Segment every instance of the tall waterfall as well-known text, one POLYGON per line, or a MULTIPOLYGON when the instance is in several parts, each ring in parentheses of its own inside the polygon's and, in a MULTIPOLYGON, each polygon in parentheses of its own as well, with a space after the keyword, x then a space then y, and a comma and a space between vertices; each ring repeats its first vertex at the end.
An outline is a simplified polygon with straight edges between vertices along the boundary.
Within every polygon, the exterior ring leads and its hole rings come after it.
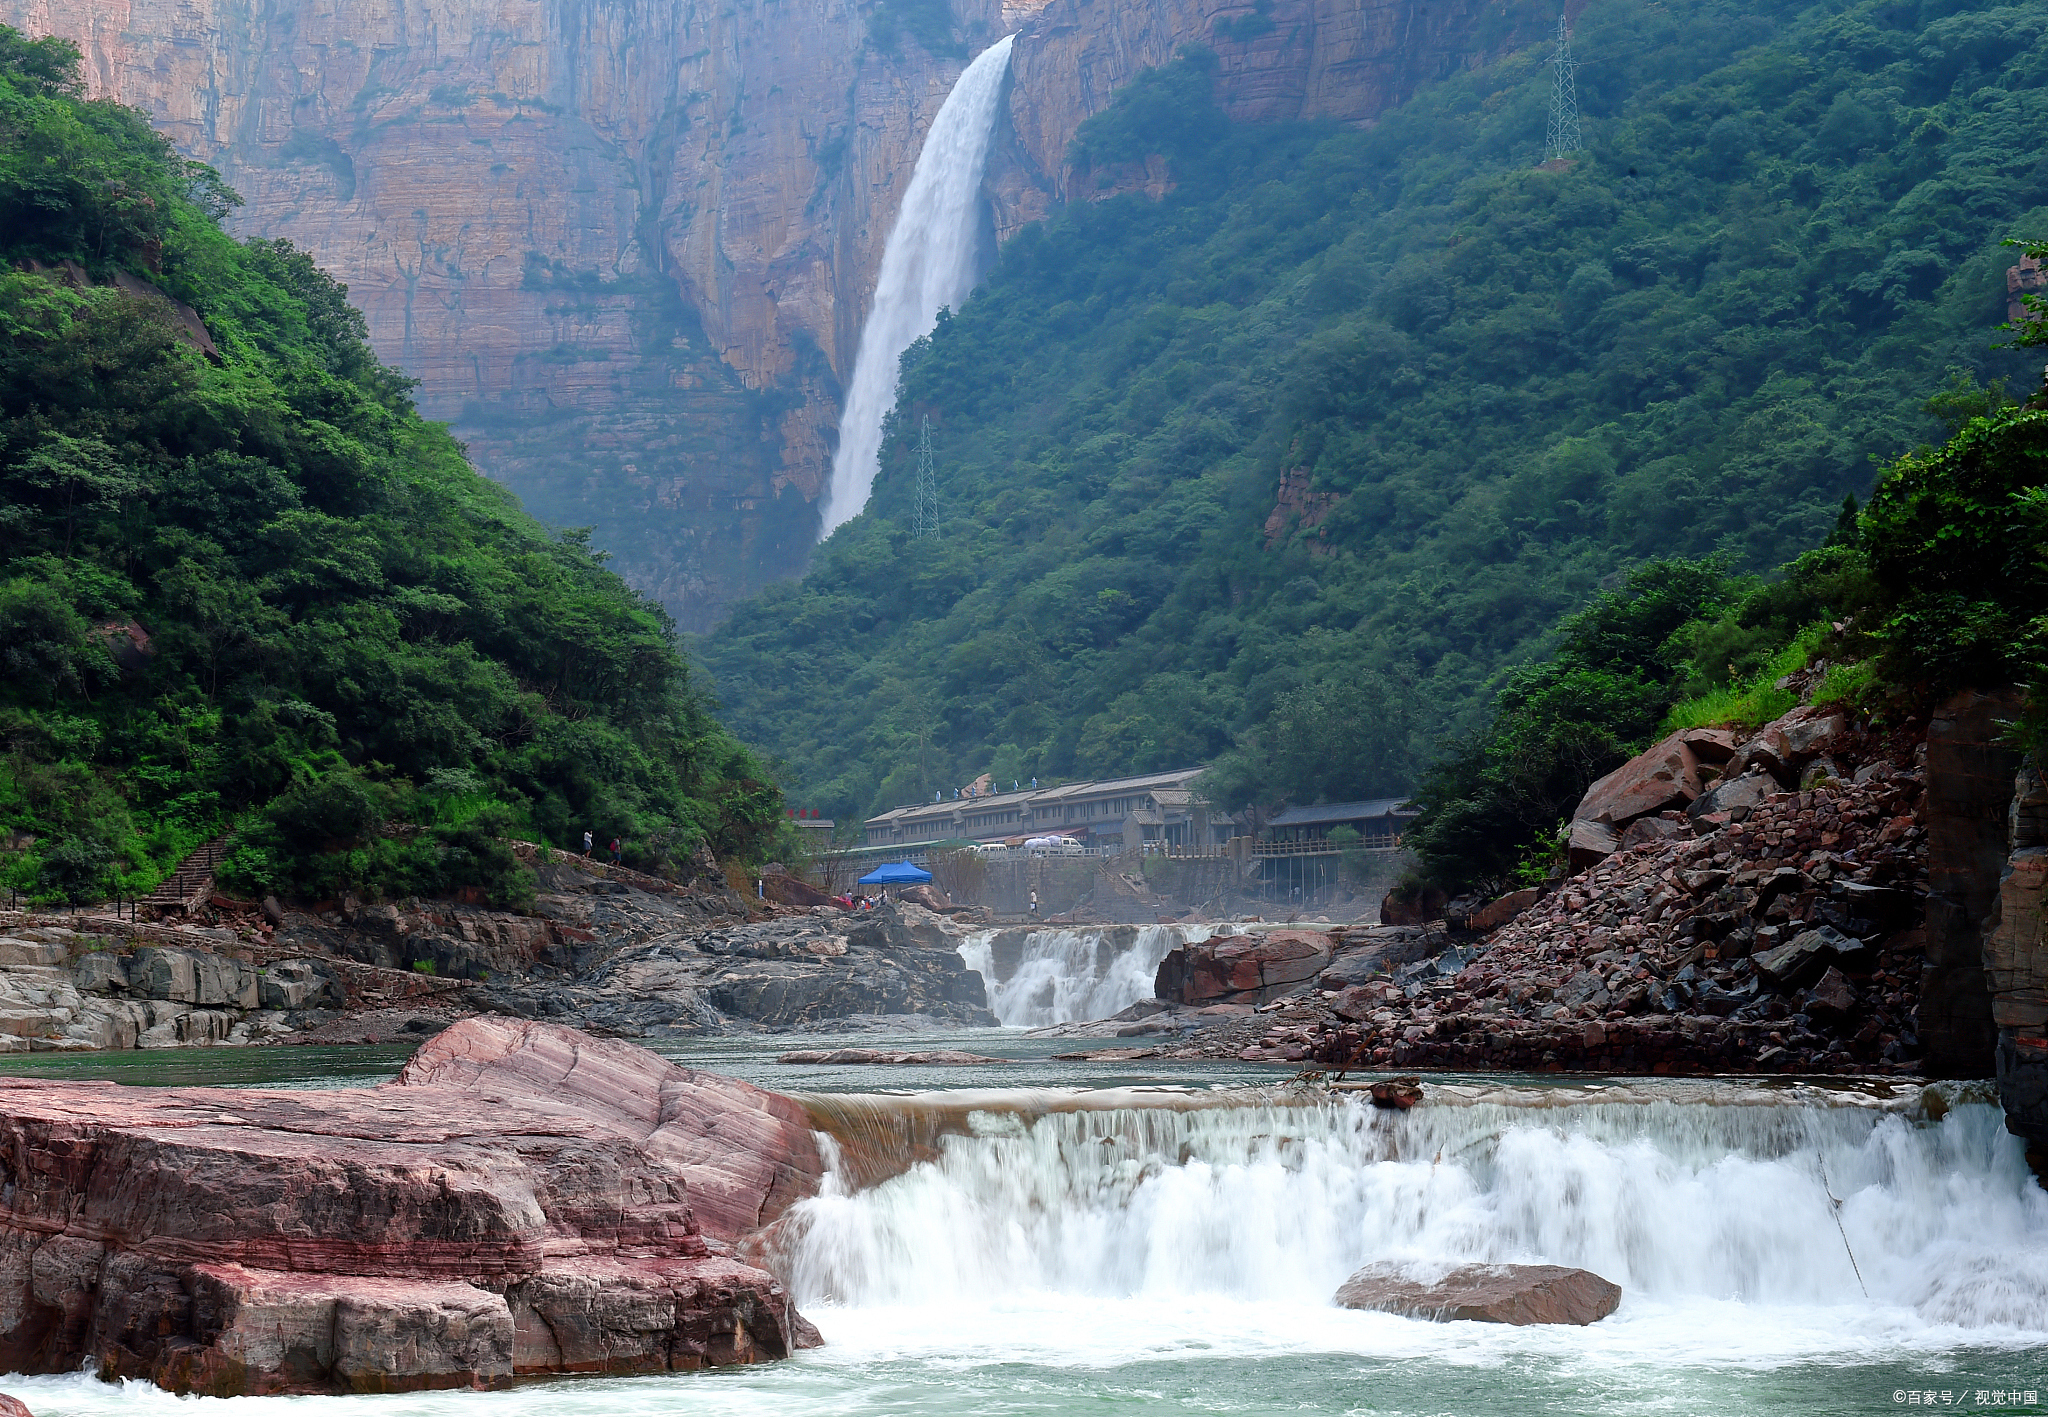
POLYGON ((885 247, 871 310, 864 325, 842 414, 831 482, 823 512, 821 538, 863 511, 876 473, 884 417, 894 402, 901 352, 933 328, 939 308, 958 305, 972 290, 978 233, 978 195, 997 105, 1007 71, 1013 37, 1006 36, 979 55, 960 76, 932 124, 885 247))
POLYGON ((1181 944, 1208 939, 1210 926, 1152 926, 983 931, 969 936, 958 949, 965 963, 984 978, 992 1011, 1003 1025, 1035 1027, 1107 1018, 1139 1000, 1153 997, 1156 971, 1167 954, 1181 944))
POLYGON ((1799 1330, 1887 1343, 1904 1333, 2048 1330, 2048 1196, 2032 1183, 1996 1106, 1963 1102, 1935 1121, 1906 1107, 1841 1096, 1729 1102, 1603 1101, 1585 1089, 1500 1088, 1489 1099, 1392 1115, 1341 1098, 1286 1106, 1280 1097, 1241 1107, 1126 1106, 1123 1110, 979 1115, 974 1135, 945 1136, 933 1158, 865 1191, 834 1184, 793 1211, 785 1261, 800 1304, 973 1308, 1142 1302, 1146 1313, 1190 1301, 1287 1305, 1288 1323, 1336 1324, 1328 1298, 1357 1265, 1387 1259, 1424 1270, 1468 1262, 1545 1262, 1590 1268, 1624 1287, 1620 1320, 1653 1346, 1667 1328, 1710 1350, 1736 1330, 1751 1362, 1772 1346, 1763 1311, 1782 1310, 1799 1330))

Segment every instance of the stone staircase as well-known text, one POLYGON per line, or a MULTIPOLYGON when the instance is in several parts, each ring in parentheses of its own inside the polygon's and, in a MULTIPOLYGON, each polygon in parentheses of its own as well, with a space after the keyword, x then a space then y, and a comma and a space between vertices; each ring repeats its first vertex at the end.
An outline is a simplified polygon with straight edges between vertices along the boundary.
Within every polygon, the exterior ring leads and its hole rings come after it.
POLYGON ((187 856, 172 874, 163 880, 150 895, 141 899, 138 904, 160 912, 188 910, 196 898, 210 891, 216 866, 232 846, 236 834, 228 832, 210 841, 187 856))

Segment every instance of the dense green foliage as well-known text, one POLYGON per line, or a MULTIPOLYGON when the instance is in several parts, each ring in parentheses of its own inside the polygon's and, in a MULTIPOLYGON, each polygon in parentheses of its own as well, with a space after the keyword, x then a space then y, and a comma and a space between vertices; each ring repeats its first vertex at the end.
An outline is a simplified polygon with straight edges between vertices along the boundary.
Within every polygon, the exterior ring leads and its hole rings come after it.
POLYGON ((1446 735, 1478 728, 1503 670, 1543 655, 1560 620, 1645 559, 1721 556, 1731 573, 1773 567, 1822 539, 1879 463, 1939 433, 1920 403, 1954 368, 1980 380, 2018 375, 2023 357, 1986 349, 2004 300, 2002 237, 2047 225, 2048 8, 1856 0, 1755 11, 1719 0, 1617 1, 1587 8, 1575 32, 1588 151, 1566 171, 1538 170, 1549 84, 1540 46, 1430 87, 1368 131, 1227 123, 1209 102, 1208 57, 1197 52, 1131 86, 1076 141, 1075 188, 1095 195, 1007 242, 981 291, 904 358, 901 397, 870 512, 836 531, 805 580, 744 604, 701 648, 737 730, 783 757, 806 799, 845 815, 910 800, 979 772, 1047 778, 1163 768, 1213 759, 1234 796, 1303 801, 1403 790, 1446 735), (946 535, 933 545, 910 542, 911 428, 931 417, 946 535), (1160 201, 1112 193, 1146 154, 1167 155, 1177 186, 1160 201))
POLYGON ((616 580, 578 537, 554 538, 466 465, 457 443, 413 412, 405 379, 378 364, 343 290, 285 243, 234 242, 218 224, 232 197, 209 170, 179 159, 136 111, 78 97, 76 51, 0 28, 0 714, 0 822, 9 834, 4 883, 33 893, 75 897, 148 886, 187 849, 238 820, 249 828, 231 874, 239 887, 311 893, 481 887, 503 900, 522 889, 500 834, 514 830, 561 842, 622 834, 648 865, 708 837, 719 851, 755 852, 780 819, 780 796, 690 690, 669 622, 616 580))
POLYGON ((1713 565, 1663 561, 1638 568, 1625 589, 1564 620, 1554 660, 1510 675, 1487 724, 1429 770, 1416 797, 1424 810, 1408 835, 1428 882, 1450 888, 1500 884, 1547 861, 1550 834, 1594 781, 1673 726, 1724 722, 1754 726, 1796 702, 1772 681, 1819 660, 1833 665, 1812 696, 1903 725, 1958 688, 2029 684, 2029 710, 2015 726, 2024 746, 2038 753, 2048 682, 2048 398, 2010 407, 1995 392, 1952 387, 1927 405, 1933 412, 1976 409, 1941 447, 1911 452, 1886 471, 1861 515, 1850 503, 1826 544, 1802 555, 1769 581, 1738 584, 1713 565))

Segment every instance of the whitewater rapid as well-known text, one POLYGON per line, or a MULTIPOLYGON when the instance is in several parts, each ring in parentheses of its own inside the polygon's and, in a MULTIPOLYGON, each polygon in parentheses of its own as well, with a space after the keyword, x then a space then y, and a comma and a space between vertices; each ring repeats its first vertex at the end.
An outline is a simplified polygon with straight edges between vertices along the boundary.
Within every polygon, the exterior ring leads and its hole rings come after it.
POLYGON ((867 502, 876 472, 884 419, 895 400, 900 356, 910 345, 933 329, 940 308, 960 305, 974 286, 979 238, 979 191, 998 101, 1008 69, 1012 38, 1007 35, 974 59, 955 84, 932 124, 885 246, 871 310, 864 325, 842 411, 829 491, 822 513, 820 539, 861 512, 867 502))
MULTIPOLYGON (((1728 1324, 1741 1324, 1749 1350, 1787 1357, 1929 1342, 2039 1342, 2048 1337, 2048 1198, 2032 1180, 1996 1106, 1979 1100, 1949 1107, 1939 1120, 1847 1095, 1750 1093, 1746 1105, 1494 1089, 1497 1100, 1386 1113, 1349 1099, 1190 1108, 1180 1104, 1022 1116, 1003 1109, 975 1115, 971 1134, 942 1138, 936 1158, 862 1191, 837 1182, 792 1213, 786 1263, 799 1304, 816 1317, 937 1306, 957 1317, 1026 1308, 1046 1314, 1110 1313, 1123 1303, 1193 1318, 1209 1307, 1267 1311, 1254 1333, 1279 1325, 1342 1347, 1395 1321, 1330 1309, 1329 1296, 1362 1263, 1389 1259, 1430 1270, 1467 1262, 1549 1263, 1591 1268, 1625 1289, 1613 1330, 1698 1356, 1729 1340, 1728 1324)), ((1145 1351, 1158 1333, 1095 1328, 1091 1349, 1145 1351)), ((1471 1341, 1555 1349, 1585 1336, 1532 1331, 1471 1341)), ((1427 1348, 1444 1341, 1435 1328, 1403 1339, 1427 1348)), ((1067 1342, 1074 1326, 1055 1322, 1044 1343, 1067 1342)))
POLYGON ((1212 926, 1138 926, 1128 943, 1117 943, 1130 927, 1046 928, 1027 932, 1013 970, 1006 975, 995 960, 995 940, 1003 931, 977 931, 962 941, 958 951, 967 966, 982 975, 994 1016, 1006 1027, 1036 1027, 1109 1018, 1139 1000, 1153 998, 1157 968, 1172 948, 1210 938, 1212 926))
POLYGON ((1307 1090, 1126 1089, 834 1094, 827 1143, 872 1154, 909 1137, 925 1159, 865 1188, 841 1175, 779 1227, 774 1259, 827 1343, 784 1362, 700 1373, 546 1381, 504 1391, 182 1400, 142 1383, 105 1384, 85 1375, 0 1380, 42 1417, 142 1417, 212 1411, 304 1417, 1075 1417, 1350 1417, 1526 1417, 1530 1412, 1675 1417, 1741 1412, 1880 1413, 1933 1404, 2018 1413, 2022 1389, 2048 1395, 2048 1204, 1992 1102, 1954 1085, 1827 1091, 1769 1083, 1638 1083, 1619 1087, 1433 1086, 1426 1105, 1399 1115, 1307 1090), (1591 1327, 1444 1324, 1332 1307, 1331 1291, 1369 1258, 1438 1267, 1471 1259, 1583 1264, 1624 1286, 1621 1309, 1591 1327))

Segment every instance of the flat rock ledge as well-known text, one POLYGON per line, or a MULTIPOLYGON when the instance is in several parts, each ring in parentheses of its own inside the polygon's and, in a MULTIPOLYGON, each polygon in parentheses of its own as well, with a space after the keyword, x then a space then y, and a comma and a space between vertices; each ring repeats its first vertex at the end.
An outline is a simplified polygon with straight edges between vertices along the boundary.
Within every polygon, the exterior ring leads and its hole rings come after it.
POLYGON ((639 1047, 540 1022, 475 1017, 426 1042, 397 1079, 371 1089, 276 1091, 0 1080, 0 1371, 61 1372, 95 1361, 103 1378, 146 1378, 171 1391, 224 1395, 496 1387, 528 1375, 682 1370, 776 1358, 820 1341, 772 1275, 735 1257, 733 1246, 815 1190, 823 1170, 805 1111, 793 1101, 735 1080, 685 1069, 639 1047))
POLYGON ((1346 1308, 1378 1310, 1438 1321, 1469 1320, 1517 1325, 1594 1323, 1614 1312, 1623 1296, 1620 1287, 1587 1270, 1549 1265, 1470 1265, 1453 1268, 1430 1283, 1414 1278, 1406 1267, 1390 1263, 1372 1263, 1355 1272, 1336 1293, 1335 1303, 1346 1308))

